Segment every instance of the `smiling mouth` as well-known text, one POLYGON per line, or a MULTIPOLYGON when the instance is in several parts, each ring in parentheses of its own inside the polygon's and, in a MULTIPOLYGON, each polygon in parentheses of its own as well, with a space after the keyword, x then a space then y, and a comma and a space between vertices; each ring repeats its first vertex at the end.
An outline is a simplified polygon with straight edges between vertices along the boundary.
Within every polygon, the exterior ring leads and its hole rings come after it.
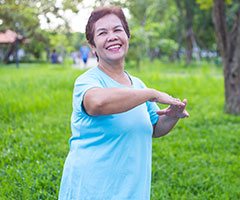
POLYGON ((106 48, 107 50, 116 51, 120 49, 122 45, 118 44, 114 45, 112 45, 106 48))

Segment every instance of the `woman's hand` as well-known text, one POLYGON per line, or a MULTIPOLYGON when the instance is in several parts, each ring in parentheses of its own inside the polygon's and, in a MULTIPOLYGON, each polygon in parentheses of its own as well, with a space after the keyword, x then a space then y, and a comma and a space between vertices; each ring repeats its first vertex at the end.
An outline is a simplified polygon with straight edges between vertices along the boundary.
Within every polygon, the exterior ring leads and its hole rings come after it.
MULTIPOLYGON (((187 104, 187 100, 185 98, 182 103, 184 104, 182 105, 173 105, 173 104, 168 107, 168 108, 161 110, 156 113, 159 115, 164 115, 176 118, 182 118, 189 117, 189 114, 186 109, 185 110, 187 104)), ((178 101, 182 102, 179 100, 178 100, 178 101)))
MULTIPOLYGON (((150 100, 151 102, 155 102, 164 104, 168 104, 174 106, 181 107, 181 108, 186 106, 184 102, 182 102, 178 99, 171 96, 166 93, 158 91, 153 89, 154 93, 154 97, 151 99, 150 100)), ((172 108, 173 110, 173 107, 172 108)))

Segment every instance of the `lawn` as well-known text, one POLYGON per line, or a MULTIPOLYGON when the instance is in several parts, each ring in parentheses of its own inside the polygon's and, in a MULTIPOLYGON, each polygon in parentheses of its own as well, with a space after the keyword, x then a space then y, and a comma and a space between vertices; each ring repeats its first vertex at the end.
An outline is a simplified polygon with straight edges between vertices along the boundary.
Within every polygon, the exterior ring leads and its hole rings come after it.
MULTIPOLYGON (((131 68, 128 70, 131 74, 141 78, 148 86, 167 92, 176 97, 188 99, 188 110, 191 116, 187 119, 181 120, 171 133, 164 137, 153 140, 152 187, 152 193, 151 200, 174 199, 240 199, 240 116, 233 116, 223 113, 224 99, 222 69, 210 63, 196 64, 185 68, 181 63, 169 64, 156 61, 152 63, 147 62, 143 63, 140 71, 131 68)), ((83 72, 72 68, 66 65, 28 64, 22 64, 18 70, 13 66, 0 66, 0 166, 0 200, 12 200, 57 199, 63 164, 69 149, 68 142, 71 133, 70 128, 71 104, 73 84, 77 76, 83 72)))

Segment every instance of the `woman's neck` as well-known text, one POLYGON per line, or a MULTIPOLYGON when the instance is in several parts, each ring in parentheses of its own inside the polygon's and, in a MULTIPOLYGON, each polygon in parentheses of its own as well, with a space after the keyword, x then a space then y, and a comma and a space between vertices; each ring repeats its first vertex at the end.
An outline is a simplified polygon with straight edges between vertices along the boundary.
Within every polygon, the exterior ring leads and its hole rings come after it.
POLYGON ((98 65, 100 69, 110 76, 110 77, 115 76, 119 76, 124 74, 124 62, 120 62, 110 63, 104 62, 100 60, 98 65))
POLYGON ((113 79, 118 82, 124 85, 131 86, 132 84, 132 83, 127 74, 125 73, 124 68, 124 62, 112 64, 112 65, 108 63, 104 63, 99 61, 99 62, 98 66, 100 70, 101 70, 113 79))

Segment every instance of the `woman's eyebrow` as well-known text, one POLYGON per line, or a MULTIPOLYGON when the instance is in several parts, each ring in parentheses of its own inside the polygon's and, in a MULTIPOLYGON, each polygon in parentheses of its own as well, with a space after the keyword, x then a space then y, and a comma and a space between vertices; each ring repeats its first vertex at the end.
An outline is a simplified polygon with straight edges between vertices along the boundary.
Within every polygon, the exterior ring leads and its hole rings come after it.
POLYGON ((123 26, 122 25, 118 25, 114 27, 114 29, 119 28, 123 28, 123 26))
POLYGON ((105 31, 108 29, 104 28, 98 28, 96 31, 96 32, 105 31))
MULTIPOLYGON (((96 32, 105 31, 108 29, 106 28, 98 28, 96 31, 96 32)), ((116 25, 116 27, 115 25, 113 29, 119 28, 123 28, 123 26, 121 25, 116 25)))

